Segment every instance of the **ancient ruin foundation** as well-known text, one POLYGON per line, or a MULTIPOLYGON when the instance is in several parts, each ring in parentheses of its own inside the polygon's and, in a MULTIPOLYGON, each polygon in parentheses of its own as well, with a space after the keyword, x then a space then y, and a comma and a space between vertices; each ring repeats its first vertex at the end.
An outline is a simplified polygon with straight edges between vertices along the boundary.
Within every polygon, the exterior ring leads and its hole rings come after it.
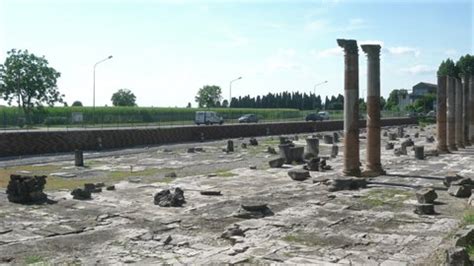
POLYGON ((344 49, 344 61, 345 65, 344 82, 344 161, 344 165, 343 174, 351 176, 360 176, 361 172, 359 166, 359 131, 358 127, 359 111, 359 106, 358 102, 359 97, 358 93, 359 89, 358 68, 358 49, 357 42, 354 40, 337 39, 338 45, 344 49))

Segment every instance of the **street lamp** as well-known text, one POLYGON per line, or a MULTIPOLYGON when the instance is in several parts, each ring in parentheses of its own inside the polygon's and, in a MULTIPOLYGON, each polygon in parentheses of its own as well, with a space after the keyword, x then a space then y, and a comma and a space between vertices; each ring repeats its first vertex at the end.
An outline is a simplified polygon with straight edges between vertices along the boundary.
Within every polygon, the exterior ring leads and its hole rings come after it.
POLYGON ((101 63, 112 58, 113 56, 111 55, 106 58, 101 60, 94 64, 93 71, 93 108, 95 111, 95 76, 96 66, 101 63))
POLYGON ((232 97, 232 83, 235 81, 242 79, 242 77, 239 77, 235 79, 231 81, 230 80, 229 91, 229 100, 228 107, 230 107, 230 105, 232 97))
POLYGON ((315 109, 316 92, 316 87, 323 84, 328 83, 327 79, 326 81, 324 81, 320 83, 314 85, 314 96, 313 105, 313 109, 315 109))

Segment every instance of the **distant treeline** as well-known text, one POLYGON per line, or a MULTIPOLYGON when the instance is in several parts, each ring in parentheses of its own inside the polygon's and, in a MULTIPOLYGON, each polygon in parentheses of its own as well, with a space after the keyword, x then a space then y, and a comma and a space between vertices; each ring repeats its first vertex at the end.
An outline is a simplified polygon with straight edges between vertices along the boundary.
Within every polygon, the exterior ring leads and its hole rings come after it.
POLYGON ((328 110, 343 110, 344 98, 340 93, 337 97, 333 96, 330 98, 326 96, 324 103, 323 102, 320 95, 295 92, 284 92, 280 93, 268 93, 267 95, 254 97, 246 96, 231 99, 230 107, 237 108, 287 108, 303 110, 312 110, 316 109, 321 110, 323 109, 328 110))

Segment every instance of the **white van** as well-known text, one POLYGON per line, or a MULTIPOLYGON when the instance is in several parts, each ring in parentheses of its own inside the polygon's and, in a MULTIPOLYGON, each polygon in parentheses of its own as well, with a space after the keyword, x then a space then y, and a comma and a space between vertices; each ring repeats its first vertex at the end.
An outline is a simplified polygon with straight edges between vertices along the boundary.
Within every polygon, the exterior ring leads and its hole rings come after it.
POLYGON ((218 116, 216 112, 210 111, 197 111, 195 115, 195 124, 199 125, 202 124, 210 125, 215 124, 223 124, 224 121, 222 117, 218 116))

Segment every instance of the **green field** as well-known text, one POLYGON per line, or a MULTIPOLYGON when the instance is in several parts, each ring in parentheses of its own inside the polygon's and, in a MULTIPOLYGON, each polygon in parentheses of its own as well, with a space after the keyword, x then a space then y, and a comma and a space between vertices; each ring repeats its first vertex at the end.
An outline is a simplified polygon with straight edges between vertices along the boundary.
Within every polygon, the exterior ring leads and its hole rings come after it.
MULTIPOLYGON (((209 109, 201 108, 171 108, 149 107, 96 107, 95 109, 91 107, 46 107, 34 111, 31 117, 30 127, 79 127, 100 126, 104 127, 113 126, 119 126, 178 125, 183 125, 192 124, 196 111, 214 111, 224 118, 226 123, 232 123, 237 122, 237 118, 245 114, 251 113, 257 115, 261 121, 303 121, 305 116, 313 111, 302 111, 295 109, 257 109, 235 108, 213 108, 209 109), (72 113, 81 113, 83 117, 83 121, 79 123, 72 123, 72 113)), ((0 107, 0 127, 7 128, 16 128, 25 126, 26 120, 22 111, 15 107, 0 107)), ((342 110, 336 111, 329 111, 331 119, 342 119, 343 115, 342 110)), ((399 113, 392 113, 384 112, 382 117, 392 117, 404 115, 399 113)))

